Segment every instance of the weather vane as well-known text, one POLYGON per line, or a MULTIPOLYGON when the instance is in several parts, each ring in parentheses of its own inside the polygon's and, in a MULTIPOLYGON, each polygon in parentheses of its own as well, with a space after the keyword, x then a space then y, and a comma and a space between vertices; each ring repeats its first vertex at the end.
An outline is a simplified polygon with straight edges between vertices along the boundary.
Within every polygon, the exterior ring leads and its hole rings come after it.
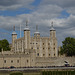
POLYGON ((53 22, 52 20, 51 25, 53 28, 53 22))
POLYGON ((28 20, 26 20, 26 26, 28 26, 28 20))
POLYGON ((15 26, 14 24, 13 31, 15 31, 15 26))
POLYGON ((36 25, 36 31, 38 31, 38 25, 36 25))

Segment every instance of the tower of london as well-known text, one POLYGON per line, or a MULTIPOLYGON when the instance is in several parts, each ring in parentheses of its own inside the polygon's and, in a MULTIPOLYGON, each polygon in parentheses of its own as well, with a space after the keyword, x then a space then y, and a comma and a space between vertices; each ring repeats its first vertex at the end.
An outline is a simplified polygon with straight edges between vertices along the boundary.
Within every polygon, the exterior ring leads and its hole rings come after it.
POLYGON ((11 50, 9 51, 3 51, 3 49, 1 53, 0 51, 0 68, 4 67, 8 67, 12 66, 17 67, 35 67, 36 65, 36 67, 40 66, 38 67, 45 66, 63 66, 64 64, 64 62, 65 60, 69 62, 71 66, 72 65, 75 65, 75 58, 73 57, 67 57, 63 56, 65 57, 60 57, 58 54, 58 50, 57 46, 58 46, 57 44, 56 31, 53 26, 53 22, 52 22, 50 30, 47 30, 50 32, 49 37, 42 37, 40 36, 40 32, 38 30, 38 26, 36 26, 36 31, 34 32, 34 36, 30 36, 30 34, 31 32, 27 22, 26 20, 26 25, 24 29, 24 36, 20 38, 17 38, 17 34, 15 30, 15 26, 14 29, 14 31, 12 33, 12 43, 11 50))
POLYGON ((56 31, 53 27, 53 24, 51 27, 49 37, 42 37, 40 36, 40 32, 38 30, 38 26, 36 26, 36 32, 34 32, 34 36, 32 38, 30 35, 30 30, 28 25, 27 24, 26 22, 26 27, 24 29, 24 37, 17 39, 17 35, 15 31, 12 33, 12 51, 15 53, 22 53, 29 54, 29 52, 27 51, 31 50, 35 50, 36 54, 36 57, 57 57, 58 56, 57 45, 56 31))

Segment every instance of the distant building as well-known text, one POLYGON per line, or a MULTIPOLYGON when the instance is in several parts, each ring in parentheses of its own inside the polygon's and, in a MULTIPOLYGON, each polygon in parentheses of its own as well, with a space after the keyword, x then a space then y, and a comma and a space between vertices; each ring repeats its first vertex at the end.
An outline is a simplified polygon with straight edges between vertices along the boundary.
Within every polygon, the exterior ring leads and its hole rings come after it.
POLYGON ((33 66, 31 67, 36 66, 59 66, 64 65, 64 61, 66 60, 70 62, 72 61, 74 62, 70 64, 73 65, 75 64, 75 58, 73 61, 71 58, 63 57, 64 58, 58 57, 57 41, 56 35, 56 31, 53 27, 53 23, 52 23, 50 31, 49 37, 42 37, 40 36, 40 32, 38 30, 38 26, 36 26, 36 32, 34 32, 34 36, 32 38, 30 35, 30 30, 26 21, 26 27, 24 29, 24 37, 17 39, 17 35, 15 31, 15 27, 14 26, 14 31, 12 33, 12 42, 11 51, 7 51, 6 53, 6 51, 2 51, 0 54, 0 67, 8 67, 12 66, 19 67, 29 67, 33 66))

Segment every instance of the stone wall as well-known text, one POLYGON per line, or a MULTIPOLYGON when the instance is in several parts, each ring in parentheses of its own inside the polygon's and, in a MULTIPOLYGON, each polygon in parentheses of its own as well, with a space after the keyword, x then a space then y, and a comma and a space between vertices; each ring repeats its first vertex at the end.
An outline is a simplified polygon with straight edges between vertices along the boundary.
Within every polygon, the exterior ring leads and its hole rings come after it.
POLYGON ((36 58, 36 66, 64 66, 65 62, 63 61, 67 61, 70 65, 71 66, 75 66, 75 57, 54 57, 46 58, 42 58, 38 57, 40 58, 36 58))
POLYGON ((0 67, 8 67, 12 66, 17 67, 29 67, 38 66, 36 67, 41 66, 64 66, 65 62, 63 61, 67 61, 70 65, 71 66, 75 66, 75 57, 35 57, 35 49, 33 53, 32 49, 29 53, 30 54, 13 54, 7 55, 3 54, 5 55, 0 54, 0 67))

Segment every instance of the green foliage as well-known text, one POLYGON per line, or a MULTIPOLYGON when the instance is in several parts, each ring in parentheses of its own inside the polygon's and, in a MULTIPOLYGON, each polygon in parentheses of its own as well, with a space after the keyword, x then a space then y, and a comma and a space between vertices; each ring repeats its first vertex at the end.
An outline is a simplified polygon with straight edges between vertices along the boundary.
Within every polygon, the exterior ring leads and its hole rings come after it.
POLYGON ((43 70, 42 75, 75 75, 75 71, 44 71, 43 70))
POLYGON ((4 40, 0 40, 0 53, 2 49, 5 51, 9 50, 8 51, 10 50, 9 43, 6 39, 2 39, 4 40))
POLYGON ((23 75, 23 73, 21 72, 14 72, 10 73, 10 75, 23 75))
POLYGON ((62 44, 60 51, 60 54, 65 54, 67 56, 75 56, 75 38, 67 37, 67 39, 66 37, 64 41, 62 41, 62 42, 63 46, 62 44))

